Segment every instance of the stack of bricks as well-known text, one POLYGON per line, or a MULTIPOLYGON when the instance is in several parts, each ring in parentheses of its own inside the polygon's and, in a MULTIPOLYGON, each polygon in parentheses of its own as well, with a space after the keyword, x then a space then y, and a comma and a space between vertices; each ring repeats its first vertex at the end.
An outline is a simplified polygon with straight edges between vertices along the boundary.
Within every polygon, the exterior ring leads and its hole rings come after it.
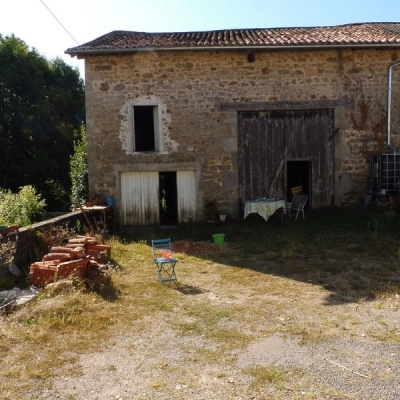
POLYGON ((52 247, 49 253, 45 255, 41 261, 31 264, 29 276, 30 282, 37 287, 44 287, 58 279, 72 278, 81 281, 86 280, 92 286, 94 279, 97 285, 102 276, 101 264, 105 262, 111 258, 111 246, 105 245, 100 245, 94 237, 79 236, 69 240, 68 244, 64 247, 52 247))

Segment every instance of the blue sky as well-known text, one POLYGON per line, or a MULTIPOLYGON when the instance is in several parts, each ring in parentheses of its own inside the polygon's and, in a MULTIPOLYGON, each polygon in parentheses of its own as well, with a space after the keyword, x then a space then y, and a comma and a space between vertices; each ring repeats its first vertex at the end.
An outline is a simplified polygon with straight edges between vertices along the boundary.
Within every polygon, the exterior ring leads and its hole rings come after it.
POLYGON ((364 22, 400 22, 400 0, 337 0, 333 1, 317 0, 139 0, 3 0, 0 15, 0 33, 4 36, 14 34, 47 58, 62 57, 67 63, 77 67, 83 75, 83 62, 64 54, 65 49, 87 42, 113 30, 124 30, 154 32, 202 31, 207 30, 239 28, 261 28, 335 25, 364 22))

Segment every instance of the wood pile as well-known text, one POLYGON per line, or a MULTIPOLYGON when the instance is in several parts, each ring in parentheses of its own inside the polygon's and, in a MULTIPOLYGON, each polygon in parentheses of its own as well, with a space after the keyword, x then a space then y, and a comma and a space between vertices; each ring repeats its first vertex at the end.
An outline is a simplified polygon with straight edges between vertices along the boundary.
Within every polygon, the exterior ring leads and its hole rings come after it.
POLYGON ((37 287, 44 287, 48 284, 52 283, 58 279, 62 279, 71 278, 79 282, 84 282, 90 287, 94 288, 98 287, 103 280, 102 264, 108 261, 111 257, 111 246, 99 244, 96 238, 83 236, 79 236, 69 240, 65 247, 52 247, 49 253, 44 256, 41 261, 31 264, 30 269, 29 277, 31 284, 37 287))

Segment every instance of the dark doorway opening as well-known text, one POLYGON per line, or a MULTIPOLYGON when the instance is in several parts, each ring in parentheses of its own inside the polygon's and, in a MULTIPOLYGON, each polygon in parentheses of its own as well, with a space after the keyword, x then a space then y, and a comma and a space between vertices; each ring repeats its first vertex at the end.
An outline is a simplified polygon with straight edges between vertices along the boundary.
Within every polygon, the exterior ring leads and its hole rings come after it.
POLYGON ((155 151, 154 123, 154 106, 134 106, 134 124, 135 146, 135 151, 155 151))
POLYGON ((177 195, 176 172, 159 172, 159 185, 160 191, 159 195, 160 201, 160 224, 165 225, 178 224, 178 214, 177 195))
POLYGON ((305 194, 309 196, 307 204, 311 204, 311 161, 287 161, 287 198, 290 202, 293 197, 291 189, 296 187, 301 186, 303 194, 305 194))

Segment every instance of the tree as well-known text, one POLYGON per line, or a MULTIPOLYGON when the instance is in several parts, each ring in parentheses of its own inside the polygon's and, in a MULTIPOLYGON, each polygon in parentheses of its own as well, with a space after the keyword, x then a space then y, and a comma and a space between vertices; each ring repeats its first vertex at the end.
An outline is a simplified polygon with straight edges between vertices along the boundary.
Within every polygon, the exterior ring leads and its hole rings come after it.
POLYGON ((71 193, 71 200, 72 208, 78 208, 82 203, 84 204, 88 199, 88 169, 87 146, 87 140, 85 128, 83 125, 81 131, 81 136, 78 140, 74 142, 74 152, 70 159, 70 175, 72 184, 71 193))
POLYGON ((24 42, 13 35, 4 37, 0 35, 0 146, 2 153, 0 160, 0 187, 16 193, 21 186, 30 185, 34 186, 45 200, 51 211, 64 210, 69 209, 71 184, 69 177, 69 163, 73 148, 73 142, 80 134, 80 129, 85 117, 84 112, 84 85, 77 69, 69 66, 61 59, 47 60, 34 49, 30 49, 24 42))

